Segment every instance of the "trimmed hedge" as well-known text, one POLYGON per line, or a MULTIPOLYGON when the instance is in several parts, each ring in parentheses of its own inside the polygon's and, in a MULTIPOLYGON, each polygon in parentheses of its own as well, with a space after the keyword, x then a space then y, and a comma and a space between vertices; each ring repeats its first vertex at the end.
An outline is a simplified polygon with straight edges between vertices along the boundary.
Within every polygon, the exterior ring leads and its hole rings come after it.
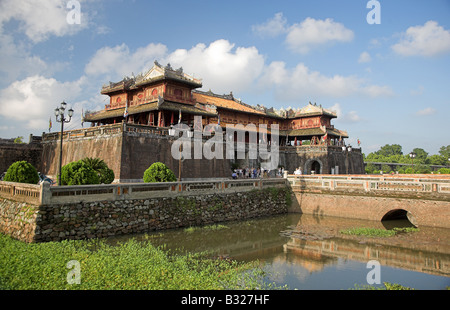
POLYGON ((164 164, 160 162, 154 162, 144 173, 143 179, 145 183, 162 182, 173 182, 177 181, 177 178, 176 178, 174 173, 164 164))
POLYGON ((37 184, 39 181, 39 176, 37 171, 35 167, 31 164, 25 161, 18 161, 10 165, 4 177, 4 181, 24 183, 37 184))
POLYGON ((81 185, 96 184, 100 184, 100 179, 96 171, 87 164, 81 160, 80 161, 72 162, 63 166, 61 172, 61 185, 81 185))

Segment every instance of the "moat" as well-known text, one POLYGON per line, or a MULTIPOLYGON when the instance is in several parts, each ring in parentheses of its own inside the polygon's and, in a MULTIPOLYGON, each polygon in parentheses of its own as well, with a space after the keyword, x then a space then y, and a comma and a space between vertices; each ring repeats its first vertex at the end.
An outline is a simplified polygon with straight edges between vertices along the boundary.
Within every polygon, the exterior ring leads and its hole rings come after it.
MULTIPOLYGON (((234 259, 240 261, 249 261, 258 260, 268 275, 264 281, 292 289, 309 290, 350 289, 367 286, 367 275, 372 269, 366 264, 372 259, 380 263, 380 285, 372 284, 383 288, 383 282, 396 283, 411 288, 423 290, 440 290, 450 286, 450 229, 421 227, 415 232, 401 233, 391 237, 368 237, 343 235, 339 230, 356 227, 364 227, 390 229, 394 226, 408 226, 407 220, 386 223, 330 217, 315 217, 310 215, 288 214, 265 218, 234 222, 229 222, 211 226, 179 229, 131 236, 139 240, 150 240, 152 244, 171 251, 201 252, 208 251, 218 259, 234 259)), ((111 238, 111 242, 131 238, 128 236, 111 238)))

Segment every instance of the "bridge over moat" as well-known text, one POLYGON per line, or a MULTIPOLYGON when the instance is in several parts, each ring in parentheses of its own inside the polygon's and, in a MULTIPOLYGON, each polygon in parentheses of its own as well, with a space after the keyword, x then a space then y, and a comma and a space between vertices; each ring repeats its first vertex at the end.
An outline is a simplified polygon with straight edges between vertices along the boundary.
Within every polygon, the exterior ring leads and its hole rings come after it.
POLYGON ((290 211, 327 216, 333 216, 381 221, 405 215, 415 226, 426 226, 450 228, 450 175, 403 175, 387 176, 353 175, 345 176, 329 175, 307 176, 297 176, 291 175, 287 178, 296 198, 293 202, 290 211))

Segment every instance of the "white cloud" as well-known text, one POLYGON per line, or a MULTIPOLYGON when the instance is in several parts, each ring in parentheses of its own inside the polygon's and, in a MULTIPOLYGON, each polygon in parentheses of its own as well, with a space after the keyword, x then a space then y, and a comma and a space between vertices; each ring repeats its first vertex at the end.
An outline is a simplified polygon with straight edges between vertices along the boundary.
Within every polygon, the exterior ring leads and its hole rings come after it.
POLYGON ((170 63, 173 68, 183 67, 185 72, 203 80, 203 87, 218 93, 222 92, 239 91, 247 89, 262 72, 264 65, 264 58, 255 47, 237 47, 226 40, 218 40, 213 42, 209 46, 200 43, 190 49, 178 49, 170 53, 165 45, 152 43, 133 52, 124 44, 113 47, 105 47, 97 51, 85 68, 85 73, 89 76, 107 76, 115 81, 124 77, 146 71, 152 67, 155 59, 162 64, 170 63))
POLYGON ((421 116, 433 115, 436 114, 437 111, 434 108, 428 107, 424 109, 417 112, 416 111, 416 115, 421 116))
POLYGON ((450 31, 446 30, 435 21, 428 21, 422 26, 409 27, 403 35, 402 39, 396 44, 391 47, 397 53, 404 56, 412 56, 416 55, 429 57, 450 52, 450 31))
POLYGON ((354 33, 342 24, 333 21, 333 19, 328 18, 324 20, 318 20, 311 18, 307 18, 299 24, 295 24, 289 27, 286 42, 289 48, 297 52, 304 54, 308 53, 310 50, 319 46, 334 42, 347 42, 352 41, 354 37, 354 33))
POLYGON ((374 97, 385 96, 390 96, 394 93, 388 86, 368 85, 361 79, 354 76, 349 76, 335 75, 330 77, 322 74, 316 71, 312 71, 301 62, 295 68, 291 69, 286 68, 286 63, 279 61, 273 63, 266 67, 262 76, 259 82, 264 87, 274 87, 277 98, 288 101, 309 100, 312 98, 325 97, 329 97, 334 98, 355 95, 361 95, 374 97))
POLYGON ((0 3, 0 32, 2 32, 3 25, 13 19, 19 21, 19 30, 25 33, 28 38, 34 42, 40 42, 48 39, 50 35, 59 36, 63 36, 69 34, 73 34, 83 29, 88 26, 87 16, 81 6, 81 24, 69 24, 67 21, 67 15, 71 10, 66 7, 67 1, 55 0, 38 1, 30 0, 23 0, 19 1, 13 0, 2 0, 0 3))
POLYGON ((348 123, 356 123, 361 121, 362 120, 361 118, 356 111, 351 111, 347 113, 343 113, 340 103, 336 103, 328 109, 335 111, 337 115, 337 119, 341 122, 348 123))
POLYGON ((286 32, 287 28, 286 29, 287 20, 284 18, 282 13, 276 13, 274 17, 266 21, 265 23, 257 25, 252 26, 252 31, 258 35, 262 37, 274 37, 283 33, 286 32))
POLYGON ((203 79, 203 88, 212 90, 218 93, 227 93, 231 91, 239 91, 246 90, 259 77, 263 70, 264 66, 264 58, 255 47, 237 47, 226 40, 218 40, 207 46, 204 44, 198 44, 189 50, 183 49, 179 49, 167 56, 165 60, 171 63, 173 67, 183 67, 184 71, 188 73, 193 72, 195 76, 203 79))
POLYGON ((157 44, 151 43, 144 47, 138 48, 135 52, 131 52, 126 44, 124 43, 113 47, 105 47, 98 50, 85 67, 85 73, 89 75, 101 75, 106 74, 113 78, 117 78, 131 75, 132 73, 136 74, 142 71, 147 70, 152 66, 153 61, 166 55, 168 49, 162 44, 157 44))
POLYGON ((358 63, 367 63, 371 61, 371 57, 369 53, 365 51, 361 53, 358 60, 358 63))
POLYGON ((48 128, 48 121, 49 117, 54 115, 54 110, 64 99, 68 102, 75 99, 82 91, 82 86, 85 80, 84 78, 71 82, 62 83, 53 78, 46 78, 39 75, 35 75, 13 83, 0 92, 0 115, 21 122, 26 127, 32 129, 40 129, 44 130, 48 128))

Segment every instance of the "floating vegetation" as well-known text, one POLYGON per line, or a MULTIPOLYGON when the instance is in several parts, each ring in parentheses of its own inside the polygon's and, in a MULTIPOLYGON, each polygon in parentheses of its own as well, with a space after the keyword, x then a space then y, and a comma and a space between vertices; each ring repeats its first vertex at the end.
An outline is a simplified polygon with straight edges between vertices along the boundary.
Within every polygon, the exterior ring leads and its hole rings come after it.
POLYGON ((419 231, 419 229, 414 227, 407 227, 401 228, 397 227, 390 230, 374 228, 358 227, 354 228, 344 229, 339 231, 341 234, 361 236, 372 237, 391 237, 396 235, 400 233, 406 233, 415 232, 419 231))

